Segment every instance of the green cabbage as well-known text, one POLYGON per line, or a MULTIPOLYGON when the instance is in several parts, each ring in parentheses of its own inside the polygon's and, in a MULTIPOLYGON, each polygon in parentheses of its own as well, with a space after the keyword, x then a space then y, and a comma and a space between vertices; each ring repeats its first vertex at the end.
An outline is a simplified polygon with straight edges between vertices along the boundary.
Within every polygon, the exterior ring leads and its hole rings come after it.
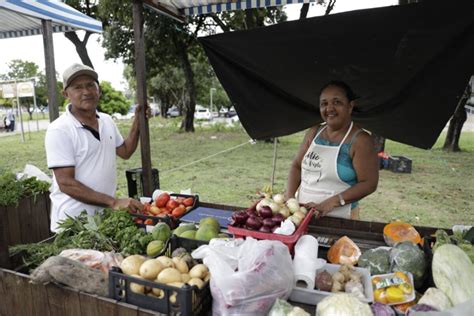
POLYGON ((391 269, 393 272, 397 271, 408 272, 412 273, 414 279, 415 287, 419 287, 423 281, 426 269, 426 263, 425 256, 422 250, 416 245, 409 241, 405 241, 397 244, 393 247, 390 254, 391 264, 391 269))
POLYGON ((446 244, 438 247, 433 256, 432 267, 433 279, 436 285, 436 287, 445 293, 454 305, 470 300, 474 299, 474 266, 465 252, 457 246, 449 244, 446 244))
POLYGON ((385 274, 390 272, 390 254, 389 250, 382 248, 378 248, 374 249, 370 249, 366 251, 359 257, 358 264, 359 267, 367 268, 371 275, 381 274, 385 274))

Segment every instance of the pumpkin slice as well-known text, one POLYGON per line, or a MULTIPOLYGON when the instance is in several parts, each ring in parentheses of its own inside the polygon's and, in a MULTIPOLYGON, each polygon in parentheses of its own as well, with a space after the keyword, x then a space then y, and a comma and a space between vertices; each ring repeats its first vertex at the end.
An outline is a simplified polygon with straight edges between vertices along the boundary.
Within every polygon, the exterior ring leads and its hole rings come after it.
POLYGON ((397 243, 405 241, 410 241, 415 244, 421 244, 421 236, 413 226, 407 223, 399 221, 394 222, 390 223, 385 226, 383 232, 385 242, 390 246, 393 246, 397 243))
POLYGON ((358 260, 361 255, 361 252, 359 248, 351 239, 346 236, 343 236, 334 243, 329 250, 327 256, 329 262, 336 264, 346 264, 353 265, 357 264, 358 260))

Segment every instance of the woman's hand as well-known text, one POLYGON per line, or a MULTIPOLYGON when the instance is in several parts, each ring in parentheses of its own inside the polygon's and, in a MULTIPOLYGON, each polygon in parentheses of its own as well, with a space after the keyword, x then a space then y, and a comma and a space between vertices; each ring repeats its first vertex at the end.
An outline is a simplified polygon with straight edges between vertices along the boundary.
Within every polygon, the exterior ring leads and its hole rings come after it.
POLYGON ((339 200, 338 196, 333 196, 329 198, 320 203, 309 202, 309 203, 304 204, 305 208, 309 209, 307 210, 313 209, 317 211, 318 213, 318 217, 322 217, 325 216, 332 211, 337 207, 339 206, 339 200))

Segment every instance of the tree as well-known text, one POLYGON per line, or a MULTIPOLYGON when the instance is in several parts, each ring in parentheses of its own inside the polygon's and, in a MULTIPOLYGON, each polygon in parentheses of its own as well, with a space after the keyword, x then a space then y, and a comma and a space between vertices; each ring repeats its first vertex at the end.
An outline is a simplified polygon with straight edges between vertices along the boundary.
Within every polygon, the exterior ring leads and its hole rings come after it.
MULTIPOLYGON (((92 33, 86 30, 82 41, 74 30, 69 32, 65 32, 64 35, 67 38, 73 43, 80 58, 83 64, 87 65, 94 68, 91 60, 88 54, 86 46, 90 37, 92 33)), ((92 0, 66 0, 65 2, 72 7, 81 12, 93 18, 97 18, 98 4, 99 1, 92 0)))
POLYGON ((99 111, 110 114, 117 113, 126 114, 130 107, 130 105, 128 101, 120 91, 114 89, 109 82, 105 81, 101 81, 100 85, 101 89, 101 96, 98 108, 99 111))

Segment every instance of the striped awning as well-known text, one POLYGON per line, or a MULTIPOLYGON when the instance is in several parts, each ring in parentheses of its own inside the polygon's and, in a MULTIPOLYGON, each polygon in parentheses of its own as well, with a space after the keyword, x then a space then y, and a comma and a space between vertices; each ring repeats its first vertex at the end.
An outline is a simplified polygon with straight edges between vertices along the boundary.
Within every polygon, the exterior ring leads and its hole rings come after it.
POLYGON ((28 0, 24 1, 16 0, 0 0, 0 39, 36 35, 41 34, 41 20, 52 20, 53 32, 63 32, 77 30, 86 30, 91 32, 102 33, 102 23, 82 13, 59 1, 48 1, 42 0, 34 1, 28 0))
POLYGON ((300 4, 320 1, 318 0, 245 0, 241 1, 237 0, 144 0, 144 3, 153 9, 161 13, 172 17, 179 20, 183 20, 187 16, 198 15, 228 11, 280 6, 291 4, 300 4))

